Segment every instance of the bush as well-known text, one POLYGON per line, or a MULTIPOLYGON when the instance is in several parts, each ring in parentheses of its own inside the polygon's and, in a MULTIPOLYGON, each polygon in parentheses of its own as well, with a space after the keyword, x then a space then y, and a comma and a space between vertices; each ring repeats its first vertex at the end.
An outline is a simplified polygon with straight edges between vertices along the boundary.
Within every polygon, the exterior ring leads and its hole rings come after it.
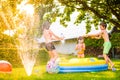
POLYGON ((6 35, 5 34, 1 34, 0 32, 0 60, 5 60, 11 63, 13 67, 17 67, 21 65, 21 61, 19 56, 17 52, 17 50, 15 46, 14 38, 6 35))
POLYGON ((46 64, 49 59, 49 55, 47 51, 44 49, 41 50, 40 49, 36 59, 36 65, 45 64, 46 64))

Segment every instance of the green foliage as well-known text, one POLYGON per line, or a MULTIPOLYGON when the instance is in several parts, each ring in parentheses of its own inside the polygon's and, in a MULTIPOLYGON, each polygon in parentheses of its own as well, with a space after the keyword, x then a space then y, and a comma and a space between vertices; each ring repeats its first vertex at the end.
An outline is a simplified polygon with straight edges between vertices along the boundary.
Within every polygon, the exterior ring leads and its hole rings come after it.
POLYGON ((39 52, 36 59, 36 65, 45 64, 46 64, 49 59, 49 56, 47 55, 49 55, 47 51, 43 49, 44 50, 39 50, 39 52))
POLYGON ((102 39, 98 39, 100 40, 96 39, 86 38, 85 41, 86 46, 97 47, 101 47, 103 44, 104 43, 102 39))
MULTIPOLYGON (((113 24, 120 29, 120 7, 119 0, 57 0, 62 4, 57 5, 52 1, 54 0, 35 0, 33 1, 31 0, 27 3, 34 4, 35 10, 39 15, 40 16, 36 16, 40 18, 39 26, 37 26, 38 31, 36 31, 36 28, 29 28, 27 31, 29 32, 25 34, 27 34, 31 37, 33 38, 35 35, 40 36, 42 31, 41 28, 41 26, 45 19, 49 19, 51 22, 55 21, 57 17, 60 17, 60 22, 65 26, 67 26, 67 22, 71 21, 70 20, 70 17, 73 12, 78 11, 79 13, 74 23, 77 24, 82 23, 80 22, 85 21, 86 23, 87 32, 89 32, 91 30, 91 26, 89 25, 93 24, 96 26, 98 25, 100 21, 110 22, 110 25, 113 24), (59 10, 60 10, 60 6, 64 6, 65 7, 62 14, 59 10), (45 13, 49 13, 47 17, 47 18, 44 19, 44 16, 47 14, 45 13)), ((18 27, 19 29, 18 23, 19 25, 19 20, 16 21, 15 18, 17 14, 18 16, 18 11, 16 10, 17 4, 19 4, 23 1, 17 0, 19 1, 11 0, 2 0, 0 3, 0 57, 1 61, 3 59, 8 61, 14 65, 12 66, 19 66, 20 63, 21 65, 21 61, 17 52, 16 46, 15 45, 16 41, 15 39, 17 38, 19 34, 23 33, 22 29, 20 29, 20 33, 18 27), (2 34, 2 32, 9 29, 17 29, 18 31, 15 36, 16 38, 12 37, 2 34)), ((89 39, 85 39, 85 42, 87 46, 92 46, 96 47, 104 45, 103 44, 103 40, 99 40, 93 39, 87 38, 89 39)), ((113 47, 120 47, 120 33, 114 33, 110 39, 112 43, 113 47)), ((48 53, 43 50, 44 51, 40 51, 37 58, 43 62, 48 60, 48 53)), ((112 26, 109 26, 109 30, 111 27, 112 26)), ((21 16, 19 15, 19 17, 23 17, 21 16)), ((22 18, 19 19, 23 20, 22 18)), ((37 25, 36 23, 34 26, 37 25)), ((24 23, 26 21, 25 19, 24 23)), ((29 24, 29 21, 28 22, 29 24)), ((97 30, 97 27, 96 28, 97 30)))
POLYGON ((117 47, 120 48, 120 33, 114 33, 112 34, 110 40, 111 38, 112 45, 113 47, 117 47))
MULTIPOLYGON (((58 2, 53 0, 37 0, 31 1, 32 0, 28 1, 28 4, 34 4, 35 9, 36 13, 39 13, 39 18, 40 22, 39 23, 39 27, 36 28, 40 30, 35 31, 33 32, 37 32, 35 34, 40 37, 42 33, 41 27, 43 22, 47 19, 53 22, 55 21, 57 17, 60 17, 60 23, 65 26, 67 27, 67 22, 71 21, 70 20, 70 15, 74 12, 76 11, 79 12, 79 13, 74 23, 78 25, 79 24, 83 21, 87 22, 86 23, 87 32, 89 32, 91 30, 91 26, 89 25, 94 24, 97 30, 97 25, 98 25, 100 21, 104 21, 108 23, 108 25, 114 24, 115 26, 119 28, 120 26, 120 3, 119 5, 120 1, 118 0, 58 0, 58 2), (61 10, 61 7, 65 7, 64 8, 63 12, 59 11, 61 10), (44 17, 47 13, 48 15, 48 16, 44 18, 44 17)), ((0 17, 0 26, 4 26, 4 29, 14 29, 18 26, 15 26, 13 18, 18 14, 17 8, 17 4, 19 4, 23 1, 5 0, 7 1, 1 1, 1 5, 0 8, 1 12, 0 17), (3 18, 3 17, 7 19, 5 21, 3 18), (3 12, 6 15, 2 15, 3 12), (7 24, 6 22, 7 20, 7 24)), ((111 28, 109 25, 109 29, 111 28)))
POLYGON ((115 68, 118 69, 114 72, 110 70, 97 72, 84 72, 78 73, 80 72, 76 73, 64 73, 52 74, 48 74, 46 71, 46 65, 40 65, 33 68, 32 74, 31 76, 27 76, 27 75, 23 67, 21 68, 13 68, 13 70, 11 74, 4 73, 0 73, 0 80, 119 80, 120 76, 119 73, 120 75, 120 65, 119 67, 120 63, 120 60, 119 59, 117 60, 112 60, 115 64, 115 68))
POLYGON ((70 20, 70 16, 74 10, 74 8, 69 7, 65 7, 64 12, 65 12, 61 17, 60 23, 61 23, 65 26, 67 26, 66 22, 69 22, 70 20))
POLYGON ((20 58, 17 52, 16 46, 15 45, 15 41, 13 37, 8 36, 4 34, 0 34, 0 60, 4 60, 8 61, 13 65, 11 66, 18 67, 19 66, 20 68, 21 62, 20 58))
MULTIPOLYGON (((100 47, 103 46, 104 41, 102 40, 104 39, 98 39, 86 38, 85 40, 86 46, 96 47, 100 47)), ((110 40, 112 44, 112 47, 120 47, 120 40, 119 42, 120 38, 120 33, 115 33, 111 34, 110 40)))
POLYGON ((118 29, 120 26, 120 1, 114 0, 57 0, 62 4, 59 6, 64 6, 65 8, 64 7, 64 11, 65 12, 61 13, 60 17, 61 15, 61 22, 60 20, 61 24, 62 24, 66 26, 68 25, 65 25, 66 21, 70 21, 68 20, 70 17, 67 11, 69 11, 69 13, 72 13, 76 11, 79 12, 79 13, 74 23, 77 24, 81 23, 82 21, 86 21, 86 27, 87 32, 89 32, 91 28, 90 28, 91 26, 89 25, 93 24, 94 24, 94 25, 96 28, 97 30, 97 24, 98 26, 99 22, 104 21, 108 23, 108 25, 114 24, 118 29), (70 9, 72 10, 69 10, 70 9))
MULTIPOLYGON (((54 6, 53 0, 33 0, 35 1, 30 0, 26 1, 26 3, 22 5, 22 9, 26 4, 32 4, 32 6, 34 6, 35 11, 33 15, 30 16, 25 13, 24 15, 25 10, 22 14, 17 8, 17 5, 21 4, 24 1, 22 0, 16 0, 18 1, 12 0, 2 0, 0 3, 0 59, 3 59, 8 61, 15 67, 19 65, 21 65, 21 61, 19 55, 18 56, 18 51, 19 47, 17 50, 16 45, 19 45, 22 40, 26 40, 22 42, 25 42, 26 44, 31 43, 32 43, 33 39, 37 37, 40 37, 42 33, 42 31, 41 27, 42 23, 44 21, 44 17, 43 19, 45 13, 51 12, 54 6), (5 30, 15 30, 15 35, 12 37, 2 34, 5 30), (20 39, 21 34, 23 36, 25 37, 22 39, 20 39), (28 40, 28 43, 27 42, 28 40)), ((47 18, 51 20, 53 18, 47 18)), ((54 16, 56 15, 52 15, 50 17, 54 16)), ((34 51, 33 49, 32 53, 34 51)))
POLYGON ((85 17, 85 12, 81 10, 80 11, 79 10, 80 14, 78 14, 76 21, 73 23, 78 25, 80 23, 84 20, 85 20, 85 19, 84 15, 85 17))

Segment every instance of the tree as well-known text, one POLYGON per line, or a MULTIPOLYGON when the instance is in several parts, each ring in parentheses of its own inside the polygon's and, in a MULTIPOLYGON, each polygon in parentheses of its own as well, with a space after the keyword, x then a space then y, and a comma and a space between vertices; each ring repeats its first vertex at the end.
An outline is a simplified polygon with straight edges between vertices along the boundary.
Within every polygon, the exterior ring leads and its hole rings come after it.
MULTIPOLYGON (((93 25, 96 26, 98 25, 100 21, 104 21, 108 23, 109 23, 109 25, 113 24, 116 28, 117 26, 118 31, 120 28, 120 0, 58 0, 60 4, 60 6, 64 6, 65 8, 64 7, 64 12, 62 13, 58 11, 57 12, 57 16, 61 17, 60 18, 60 20, 61 24, 62 24, 66 26, 67 26, 66 23, 67 22, 71 21, 70 20, 70 15, 75 11, 79 12, 79 16, 78 14, 76 21, 73 23, 77 24, 82 23, 80 22, 85 21, 86 23, 87 32, 89 32, 91 28, 91 24, 95 24, 93 25)), ((111 27, 110 25, 109 28, 111 27)), ((56 17, 55 15, 54 17, 56 17)))
MULTIPOLYGON (((108 23, 109 23, 109 25, 113 24, 116 28, 117 26, 117 30, 120 30, 120 0, 32 0, 28 0, 28 2, 26 3, 34 4, 35 10, 39 13, 40 21, 40 27, 37 28, 40 29, 43 22, 45 18, 51 20, 52 22, 55 21, 57 17, 60 17, 60 23, 64 25, 64 26, 68 26, 65 23, 70 21, 70 15, 74 12, 76 11, 80 13, 79 14, 77 17, 75 22, 73 23, 77 24, 82 23, 80 22, 85 21, 86 23, 87 32, 89 32, 91 28, 91 26, 89 25, 94 24, 96 26, 98 25, 100 21, 104 21, 108 23), (58 10, 60 10, 60 6, 64 6, 64 12, 62 13, 58 10), (47 17, 44 17, 45 14, 47 17), (48 15, 46 15, 47 13, 48 15)), ((16 1, 12 0, 2 0, 0 4, 0 17, 1 23, 0 21, 0 26, 4 26, 5 30, 6 28, 10 28, 10 29, 15 27, 14 22, 13 20, 12 20, 15 15, 18 14, 16 10, 17 4, 19 4, 23 1, 19 0, 16 1), (6 20, 4 19, 5 17, 6 19, 6 20)), ((110 25, 109 28, 111 27, 110 25)), ((96 28, 97 30, 97 27, 96 28)))
MULTIPOLYGON (((23 31, 21 30, 18 29, 19 27, 20 23, 21 24, 20 22, 25 22, 26 24, 27 20, 26 22, 23 16, 25 15, 19 13, 21 12, 17 9, 18 5, 24 4, 27 5, 25 4, 30 4, 34 6, 35 14, 32 16, 36 16, 36 14, 40 16, 37 16, 36 18, 40 17, 39 18, 39 22, 37 20, 36 23, 39 23, 38 26, 35 28, 39 30, 34 31, 35 35, 41 36, 41 31, 42 33, 41 28, 41 26, 44 20, 43 18, 45 13, 47 13, 51 11, 54 5, 53 2, 53 0, 2 0, 0 3, 0 26, 3 33, 4 31, 9 29, 10 30, 14 30, 15 28, 18 35, 20 31, 23 31), (18 30, 17 32, 17 28, 18 30)), ((27 23, 27 24, 31 24, 29 23, 31 22, 27 23)), ((36 25, 35 23, 34 26, 36 25)))
POLYGON ((12 64, 18 63, 19 65, 18 61, 20 61, 21 55, 23 53, 27 53, 29 52, 32 56, 36 56, 37 55, 32 55, 33 53, 37 53, 39 47, 33 46, 37 43, 38 46, 38 44, 35 40, 37 36, 38 37, 42 35, 41 34, 40 32, 42 32, 41 27, 42 23, 44 19, 43 18, 45 13, 50 12, 50 11, 54 5, 52 3, 53 0, 47 1, 49 0, 1 0, 0 3, 0 59, 8 60, 8 61, 12 62, 12 64), (11 30, 14 31, 15 35, 14 36, 10 36, 3 33, 7 30, 11 30), (17 53, 22 53, 18 55, 17 53), (46 5, 47 4, 49 5, 46 5), (32 12, 33 11, 35 12, 32 12), (33 49, 34 48, 36 49, 33 49))

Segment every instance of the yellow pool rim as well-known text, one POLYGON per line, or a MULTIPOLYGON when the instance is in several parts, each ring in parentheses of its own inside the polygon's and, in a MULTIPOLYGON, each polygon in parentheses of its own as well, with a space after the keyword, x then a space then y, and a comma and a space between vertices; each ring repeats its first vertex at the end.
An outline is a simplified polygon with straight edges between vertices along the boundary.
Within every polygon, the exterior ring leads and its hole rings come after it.
POLYGON ((69 60, 64 60, 59 62, 59 65, 62 66, 91 66, 98 65, 102 65, 106 64, 105 60, 99 60, 96 58, 81 58, 83 59, 79 58, 73 58, 69 60))

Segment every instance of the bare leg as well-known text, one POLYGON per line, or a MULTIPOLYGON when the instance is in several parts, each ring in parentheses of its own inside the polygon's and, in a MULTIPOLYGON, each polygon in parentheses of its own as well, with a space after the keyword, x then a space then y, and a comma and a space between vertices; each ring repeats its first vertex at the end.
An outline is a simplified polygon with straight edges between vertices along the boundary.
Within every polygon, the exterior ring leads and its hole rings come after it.
POLYGON ((81 58, 81 54, 78 54, 78 58, 81 58))
POLYGON ((103 54, 103 56, 106 62, 107 65, 108 63, 108 61, 106 55, 107 54, 103 54))
POLYGON ((111 66, 112 69, 114 66, 113 62, 112 62, 108 56, 106 54, 107 59, 111 66))
POLYGON ((52 51, 48 51, 50 59, 51 61, 54 57, 54 56, 52 51))
POLYGON ((80 55, 78 53, 77 57, 80 58, 80 55))
POLYGON ((58 54, 57 54, 56 50, 52 50, 53 55, 53 59, 56 60, 58 58, 58 54))
POLYGON ((81 57, 84 58, 84 54, 82 54, 81 57))
POLYGON ((103 56, 107 64, 110 63, 111 69, 112 69, 114 65, 112 61, 110 59, 106 54, 103 54, 103 56))

